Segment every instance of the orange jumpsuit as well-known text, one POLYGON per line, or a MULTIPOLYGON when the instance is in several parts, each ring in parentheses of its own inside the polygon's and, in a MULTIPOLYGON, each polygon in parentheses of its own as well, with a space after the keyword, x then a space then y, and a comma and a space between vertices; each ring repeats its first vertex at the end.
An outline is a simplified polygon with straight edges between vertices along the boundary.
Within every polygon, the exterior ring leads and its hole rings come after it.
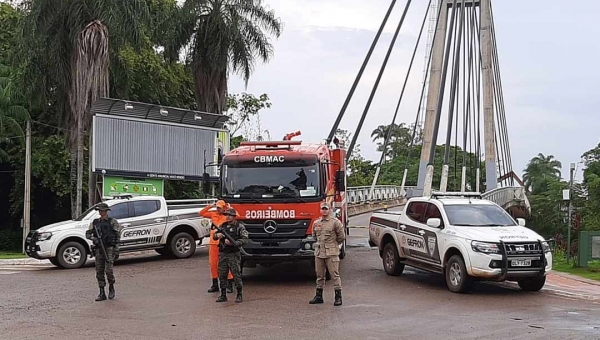
MULTIPOLYGON (((209 261, 211 272, 211 279, 218 279, 219 245, 219 241, 212 238, 216 230, 211 227, 210 235, 209 240, 209 261)), ((214 225, 219 226, 226 221, 225 215, 221 214, 217 211, 208 211, 214 206, 207 206, 199 212, 199 215, 206 218, 210 218, 214 225)), ((231 272, 228 272, 228 280, 232 280, 233 276, 231 272)))

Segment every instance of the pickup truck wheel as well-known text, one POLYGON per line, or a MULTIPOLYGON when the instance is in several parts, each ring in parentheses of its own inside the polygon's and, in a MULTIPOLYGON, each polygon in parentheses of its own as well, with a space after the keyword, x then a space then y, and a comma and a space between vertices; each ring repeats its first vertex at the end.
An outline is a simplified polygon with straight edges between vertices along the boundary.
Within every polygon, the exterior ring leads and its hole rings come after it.
POLYGON ((383 255, 383 265, 384 269, 388 275, 395 276, 401 275, 403 271, 405 266, 400 260, 396 247, 393 243, 389 242, 384 246, 383 255))
POLYGON ((85 248, 81 243, 72 241, 64 244, 60 247, 57 253, 57 257, 56 257, 59 267, 67 269, 73 269, 82 267, 86 263, 87 259, 87 252, 85 248))
POLYGON ((453 255, 449 260, 446 266, 445 274, 446 282, 447 286, 449 290, 455 293, 463 293, 467 291, 470 285, 471 280, 468 275, 464 261, 462 257, 458 255, 453 255))
POLYGON ((522 290, 527 291, 538 291, 542 289, 545 284, 546 278, 545 276, 541 276, 543 277, 529 278, 523 279, 517 282, 522 290))
POLYGON ((170 251, 175 257, 180 258, 187 258, 191 256, 195 253, 196 248, 196 244, 194 238, 189 234, 185 232, 177 233, 171 240, 170 245, 170 251))

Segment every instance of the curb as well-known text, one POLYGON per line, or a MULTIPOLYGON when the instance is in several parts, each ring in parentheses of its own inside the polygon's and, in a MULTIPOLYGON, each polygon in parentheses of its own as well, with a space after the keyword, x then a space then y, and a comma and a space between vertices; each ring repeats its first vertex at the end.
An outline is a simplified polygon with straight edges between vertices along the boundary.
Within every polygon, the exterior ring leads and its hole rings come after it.
POLYGON ((600 281, 597 281, 584 278, 572 274, 560 272, 553 270, 550 272, 554 275, 558 276, 583 283, 592 285, 596 286, 600 286, 600 281))

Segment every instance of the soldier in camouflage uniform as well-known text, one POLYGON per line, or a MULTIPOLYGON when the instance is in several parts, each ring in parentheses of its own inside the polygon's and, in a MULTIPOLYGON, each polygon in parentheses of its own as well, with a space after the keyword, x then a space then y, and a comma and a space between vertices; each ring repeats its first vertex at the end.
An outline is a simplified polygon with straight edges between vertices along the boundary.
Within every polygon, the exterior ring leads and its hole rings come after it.
POLYGON ((223 302, 227 301, 227 275, 230 270, 233 275, 234 281, 237 291, 236 303, 242 303, 242 288, 241 265, 241 256, 240 247, 247 244, 248 237, 248 233, 244 225, 240 222, 236 220, 237 214, 236 210, 231 208, 223 212, 227 219, 219 228, 232 237, 235 242, 235 245, 226 238, 222 231, 217 230, 212 238, 219 241, 219 263, 218 268, 221 294, 215 302, 223 302))
POLYGON ((105 274, 109 284, 109 293, 108 298, 113 299, 115 295, 114 285, 115 281, 113 270, 113 262, 119 257, 119 246, 121 227, 116 219, 108 217, 109 206, 104 203, 99 203, 96 208, 100 214, 100 218, 94 219, 86 232, 86 238, 91 239, 94 244, 92 250, 96 259, 95 261, 96 277, 99 285, 100 293, 95 301, 102 301, 107 299, 105 292, 106 281, 105 274), (101 240, 104 246, 104 251, 101 242, 101 240))

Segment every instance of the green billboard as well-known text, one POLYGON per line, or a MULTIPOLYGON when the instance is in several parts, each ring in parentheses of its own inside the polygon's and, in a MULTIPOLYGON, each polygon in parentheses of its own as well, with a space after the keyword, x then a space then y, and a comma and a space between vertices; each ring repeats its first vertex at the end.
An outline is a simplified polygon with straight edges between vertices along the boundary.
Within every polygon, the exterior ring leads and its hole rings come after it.
POLYGON ((135 196, 163 196, 164 190, 164 180, 159 179, 132 178, 128 177, 104 176, 103 183, 103 196, 112 196, 125 195, 127 194, 135 196))

